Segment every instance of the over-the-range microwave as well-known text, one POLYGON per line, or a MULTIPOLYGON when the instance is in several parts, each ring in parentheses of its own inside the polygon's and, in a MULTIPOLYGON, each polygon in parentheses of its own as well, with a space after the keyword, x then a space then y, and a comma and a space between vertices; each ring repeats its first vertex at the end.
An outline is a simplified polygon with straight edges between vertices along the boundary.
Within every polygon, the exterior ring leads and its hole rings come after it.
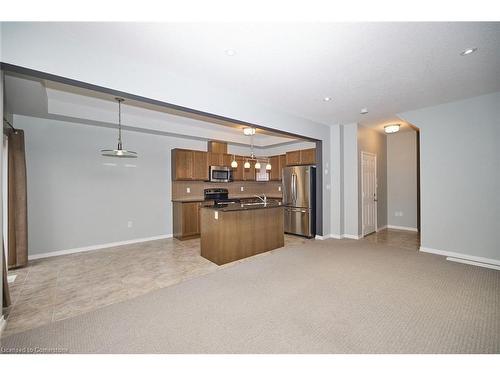
POLYGON ((210 182, 229 182, 233 181, 233 172, 231 167, 223 166, 210 166, 209 169, 209 178, 210 182))

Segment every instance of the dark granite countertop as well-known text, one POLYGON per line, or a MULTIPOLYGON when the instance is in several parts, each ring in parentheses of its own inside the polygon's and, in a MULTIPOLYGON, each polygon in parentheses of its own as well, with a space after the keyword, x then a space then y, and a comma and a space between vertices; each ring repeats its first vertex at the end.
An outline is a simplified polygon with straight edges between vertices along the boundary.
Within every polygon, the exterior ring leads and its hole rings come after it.
MULTIPOLYGON (((203 202, 205 198, 201 197, 190 197, 188 198, 175 198, 171 200, 174 202, 203 202)), ((257 200, 259 199, 254 196, 244 195, 231 195, 230 194, 229 199, 253 199, 257 200)), ((274 194, 270 196, 266 194, 268 199, 274 199, 278 200, 282 199, 282 195, 274 195, 274 194)))
POLYGON ((272 199, 268 199, 266 204, 262 203, 233 203, 225 204, 211 205, 203 206, 202 208, 212 209, 218 211, 222 212, 239 211, 245 210, 264 209, 271 208, 282 207, 281 202, 277 200, 272 199))

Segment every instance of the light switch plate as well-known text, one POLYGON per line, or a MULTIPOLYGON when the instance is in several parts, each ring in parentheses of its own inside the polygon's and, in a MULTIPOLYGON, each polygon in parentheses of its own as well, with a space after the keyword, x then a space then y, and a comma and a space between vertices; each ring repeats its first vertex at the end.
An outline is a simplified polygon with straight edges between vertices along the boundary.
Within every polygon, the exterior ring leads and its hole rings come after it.
POLYGON ((214 217, 217 221, 218 219, 218 211, 215 211, 214 213, 214 217))
POLYGON ((281 191, 281 186, 278 186, 278 191, 281 191))
POLYGON ((244 191, 244 187, 242 185, 240 188, 241 193, 242 192, 244 191))
POLYGON ((186 193, 190 193, 191 192, 190 187, 187 187, 186 189, 186 193))

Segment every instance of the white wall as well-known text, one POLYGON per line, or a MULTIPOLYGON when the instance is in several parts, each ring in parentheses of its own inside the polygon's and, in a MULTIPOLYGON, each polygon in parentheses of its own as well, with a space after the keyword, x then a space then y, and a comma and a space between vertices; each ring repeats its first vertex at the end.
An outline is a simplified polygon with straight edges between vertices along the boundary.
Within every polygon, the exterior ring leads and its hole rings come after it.
POLYGON ((377 213, 377 227, 380 228, 387 226, 387 158, 386 135, 373 129, 360 126, 357 133, 358 151, 358 234, 362 235, 362 197, 361 174, 361 152, 365 151, 376 155, 377 165, 377 213))
POLYGON ((500 261, 500 92, 495 93, 404 113, 399 116, 420 128, 420 140, 421 216, 421 247, 487 258, 500 261))
POLYGON ((139 159, 122 159, 102 157, 98 151, 103 148, 112 148, 116 146, 117 130, 113 129, 16 115, 14 119, 15 126, 25 130, 28 183, 28 205, 29 255, 121 241, 172 234, 171 182, 170 149, 177 147, 206 150, 206 142, 126 131, 123 135, 124 146, 139 153, 139 159), (132 228, 127 227, 128 220, 133 222, 132 228))
POLYGON ((417 132, 412 128, 392 134, 386 135, 387 147, 387 225, 408 228, 417 229, 417 132))
MULTIPOLYGON (((255 101, 236 92, 213 87, 166 71, 160 62, 142 60, 140 56, 129 56, 125 58, 100 50, 93 50, 91 45, 81 45, 79 40, 72 38, 72 32, 62 33, 56 28, 51 28, 50 24, 38 23, 10 23, 4 25, 3 43, 4 62, 29 68, 153 99, 176 104, 246 122, 318 139, 323 141, 322 151, 324 160, 330 159, 330 127, 268 107, 265 103, 255 101)), ((323 226, 325 234, 331 231, 330 213, 330 193, 329 184, 324 184, 322 192, 323 196, 323 226)), ((327 175, 324 165, 322 174, 327 175)))

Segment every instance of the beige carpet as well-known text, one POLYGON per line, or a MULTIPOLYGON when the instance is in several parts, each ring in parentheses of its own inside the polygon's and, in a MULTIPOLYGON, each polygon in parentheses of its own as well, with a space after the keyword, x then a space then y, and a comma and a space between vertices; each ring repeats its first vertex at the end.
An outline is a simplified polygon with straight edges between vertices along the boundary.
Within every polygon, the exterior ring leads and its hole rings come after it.
POLYGON ((341 240, 327 240, 289 247, 177 285, 152 292, 140 297, 79 316, 3 338, 2 351, 14 348, 57 348, 74 353, 381 353, 500 353, 500 272, 446 261, 443 257, 363 241, 341 240))

